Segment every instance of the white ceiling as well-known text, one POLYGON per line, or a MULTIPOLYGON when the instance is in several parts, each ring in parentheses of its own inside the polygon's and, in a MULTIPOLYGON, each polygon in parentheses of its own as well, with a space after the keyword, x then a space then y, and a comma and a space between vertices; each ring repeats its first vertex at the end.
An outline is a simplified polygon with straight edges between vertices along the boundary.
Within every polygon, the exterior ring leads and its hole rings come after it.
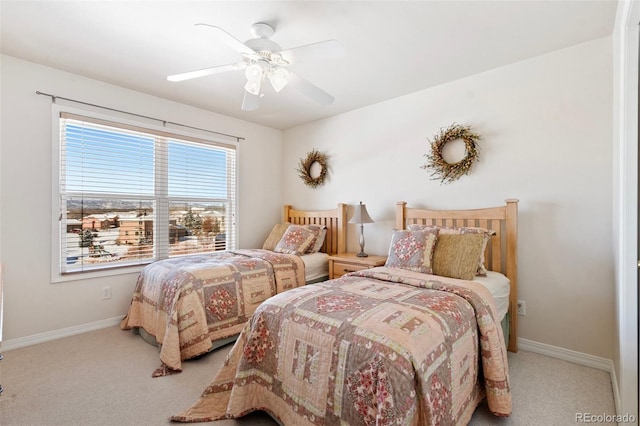
MULTIPOLYGON (((135 90, 279 129, 285 129, 421 90, 528 58, 612 34, 617 4, 615 0, 457 1, 260 1, 19 1, 1 0, 1 52, 5 54, 135 90), (239 56, 234 50, 213 40, 207 32, 195 27, 194 23, 205 23, 221 27, 241 41, 251 38, 250 27, 254 22, 267 22, 276 28, 272 39, 286 49, 329 39, 337 39, 346 49, 346 57, 326 61, 291 65, 290 69, 336 97, 331 106, 318 105, 290 87, 277 94, 267 89, 259 110, 251 112, 240 111, 245 77, 241 70, 180 82, 168 82, 165 76, 238 61, 239 56)), ((100 102, 95 99, 82 99, 88 102, 100 102)))

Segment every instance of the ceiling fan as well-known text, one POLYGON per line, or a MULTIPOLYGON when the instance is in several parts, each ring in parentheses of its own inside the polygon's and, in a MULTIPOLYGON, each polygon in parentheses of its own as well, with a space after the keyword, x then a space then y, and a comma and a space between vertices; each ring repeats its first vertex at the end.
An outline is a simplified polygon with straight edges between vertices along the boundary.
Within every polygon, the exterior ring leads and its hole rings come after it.
POLYGON ((344 55, 344 50, 341 44, 335 40, 329 40, 284 50, 269 38, 275 33, 274 28, 268 24, 260 22, 252 25, 251 30, 253 38, 244 43, 239 40, 219 27, 202 23, 195 26, 209 29, 215 38, 240 53, 241 59, 237 62, 169 76, 167 80, 176 82, 234 70, 244 70, 247 81, 244 87, 245 91, 241 110, 250 111, 255 110, 259 107, 264 81, 268 80, 275 91, 279 92, 287 85, 296 89, 313 100, 323 105, 330 105, 334 100, 333 96, 288 69, 289 65, 310 60, 319 60, 336 58, 344 55))

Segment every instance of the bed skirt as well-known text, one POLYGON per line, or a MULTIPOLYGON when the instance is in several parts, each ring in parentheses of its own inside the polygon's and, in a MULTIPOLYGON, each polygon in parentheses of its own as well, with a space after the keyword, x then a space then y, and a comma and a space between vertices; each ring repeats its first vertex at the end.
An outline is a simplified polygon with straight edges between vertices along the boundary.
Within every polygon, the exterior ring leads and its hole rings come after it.
POLYGON ((510 314, 508 311, 501 322, 501 327, 502 327, 505 344, 506 347, 508 347, 509 338, 510 332, 510 314))

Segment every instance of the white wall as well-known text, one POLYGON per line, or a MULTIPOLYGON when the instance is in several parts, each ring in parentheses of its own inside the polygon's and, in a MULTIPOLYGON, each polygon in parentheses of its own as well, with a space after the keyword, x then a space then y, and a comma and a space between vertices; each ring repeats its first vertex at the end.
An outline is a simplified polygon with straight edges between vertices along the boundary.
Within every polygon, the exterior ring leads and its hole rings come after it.
POLYGON ((140 114, 243 137, 239 153, 239 247, 254 247, 263 242, 273 224, 281 219, 282 211, 281 164, 282 132, 143 94, 3 55, 0 63, 2 95, 1 99, 0 192, 0 249, 4 287, 4 341, 10 340, 122 316, 126 313, 137 275, 133 274, 52 284, 50 275, 51 219, 51 147, 52 143, 51 102, 48 97, 35 95, 36 90, 140 114), (101 288, 108 285, 112 287, 112 300, 101 300, 101 288))
MULTIPOLYGON (((330 118, 284 131, 284 201, 320 208, 342 201, 351 205, 363 200, 376 223, 365 225, 366 251, 372 254, 385 254, 390 240, 396 200, 406 201, 412 206, 453 209, 501 205, 506 198, 519 198, 519 299, 526 301, 527 315, 519 319, 519 337, 609 359, 613 356, 614 289, 612 243, 612 39, 607 37, 330 118), (480 158, 469 175, 443 186, 420 167, 429 148, 428 139, 453 122, 470 126, 482 136, 480 158), (306 187, 295 173, 296 165, 313 147, 328 154, 330 170, 326 185, 317 189, 306 187)), ((350 225, 348 248, 351 252, 357 250, 357 227, 350 225)))

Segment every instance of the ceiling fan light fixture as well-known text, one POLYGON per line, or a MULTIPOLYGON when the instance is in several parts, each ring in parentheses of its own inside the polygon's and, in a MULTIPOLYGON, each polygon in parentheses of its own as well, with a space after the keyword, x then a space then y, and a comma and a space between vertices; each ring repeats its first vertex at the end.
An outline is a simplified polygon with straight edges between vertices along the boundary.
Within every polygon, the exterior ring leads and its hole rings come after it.
POLYGON ((262 80, 264 73, 263 68, 260 64, 256 63, 253 64, 248 66, 245 71, 245 75, 248 81, 258 81, 262 80))
POLYGON ((252 94, 255 95, 260 95, 261 83, 261 79, 257 79, 259 80, 248 80, 244 87, 247 92, 252 94))
POLYGON ((247 83, 245 85, 245 90, 250 93, 254 95, 260 95, 261 85, 263 78, 264 80, 265 74, 266 64, 261 62, 257 62, 248 66, 245 71, 245 75, 247 79, 247 83))
POLYGON ((272 86, 276 92, 280 92, 288 83, 287 76, 287 72, 282 69, 277 69, 272 72, 268 74, 268 77, 272 86))

